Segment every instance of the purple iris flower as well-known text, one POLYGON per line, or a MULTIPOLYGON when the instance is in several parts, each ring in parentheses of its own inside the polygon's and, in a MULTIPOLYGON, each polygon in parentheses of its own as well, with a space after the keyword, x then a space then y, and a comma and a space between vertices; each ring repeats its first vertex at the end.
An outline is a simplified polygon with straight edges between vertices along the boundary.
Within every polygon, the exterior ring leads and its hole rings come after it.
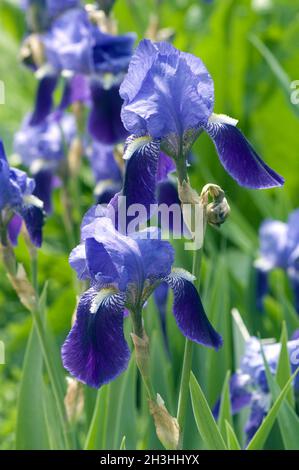
POLYGON ((22 163, 29 167, 36 183, 34 194, 44 202, 44 207, 47 212, 51 212, 51 198, 52 190, 59 184, 55 173, 61 163, 65 158, 65 145, 69 146, 71 142, 76 135, 76 124, 73 115, 60 112, 55 112, 50 114, 38 124, 32 124, 32 114, 27 116, 24 120, 20 129, 15 135, 14 144, 14 151, 20 156, 22 163))
MULTIPOLYGON (((257 338, 252 337, 247 341, 245 352, 238 370, 231 378, 230 385, 230 394, 232 410, 233 415, 237 413, 245 407, 250 407, 250 413, 245 428, 248 441, 253 437, 269 410, 271 405, 271 394, 268 386, 260 342, 257 338)), ((262 345, 270 370, 273 375, 276 373, 281 347, 281 343, 270 343, 262 345)), ((287 343, 292 373, 294 373, 298 367, 299 357, 299 340, 294 338, 287 343)), ((299 380, 297 375, 294 382, 294 391, 295 395, 299 395, 299 380)), ((217 416, 219 412, 219 401, 214 410, 214 414, 217 416)))
POLYGON ((103 32, 95 25, 90 21, 87 12, 83 9, 74 9, 60 16, 53 22, 51 27, 48 32, 43 35, 42 40, 44 44, 46 57, 53 70, 60 72, 63 71, 88 75, 99 73, 103 74, 110 73, 115 75, 124 73, 129 63, 132 53, 135 38, 135 34, 128 34, 120 36, 114 36, 103 32))
POLYGON ((42 229, 44 222, 43 202, 33 195, 35 184, 34 180, 28 177, 26 173, 18 169, 10 167, 7 160, 2 142, 0 140, 0 209, 2 225, 7 228, 10 241, 14 244, 16 244, 23 220, 24 221, 32 243, 37 246, 41 246, 42 240, 42 229))
POLYGON ((263 310, 263 300, 268 291, 268 275, 271 270, 278 268, 283 269, 287 274, 290 280, 294 292, 295 308, 299 314, 299 210, 295 210, 290 215, 287 223, 273 220, 268 220, 264 221, 260 228, 260 256, 255 265, 257 269, 257 302, 259 310, 263 310))
MULTIPOLYGON (((122 102, 119 93, 119 84, 127 70, 130 59, 132 55, 135 38, 135 34, 129 34, 116 36, 104 33, 94 24, 90 20, 86 11, 78 8, 61 15, 53 22, 51 27, 41 38, 45 48, 45 57, 51 68, 52 84, 55 77, 62 73, 72 75, 67 84, 62 102, 62 107, 66 107, 74 101, 83 90, 91 105, 91 110, 88 122, 88 127, 90 135, 103 144, 110 145, 121 142, 126 138, 128 134, 124 127, 120 117, 122 102), (85 93, 88 86, 89 93, 85 93), (81 76, 80 80, 74 77, 81 76)), ((47 83, 43 84, 44 97, 47 96, 46 102, 49 106, 53 92, 49 86, 50 78, 47 83)), ((44 109, 48 107, 41 102, 37 108, 44 109)))
POLYGON ((148 229, 125 236, 118 232, 101 207, 90 209, 84 219, 82 226, 82 243, 71 252, 70 263, 80 279, 90 280, 90 289, 83 294, 79 302, 76 320, 62 348, 62 357, 65 368, 79 380, 93 387, 99 387, 113 379, 126 369, 130 356, 130 351, 123 332, 124 314, 125 310, 139 314, 148 298, 161 283, 166 282, 174 291, 174 315, 179 328, 186 337, 198 343, 217 349, 221 346, 222 339, 213 328, 205 314, 200 298, 189 273, 180 269, 171 270, 174 259, 174 251, 169 242, 161 240, 159 230, 155 228, 148 229))
MULTIPOLYGON (((129 70, 120 88, 120 94, 124 101, 122 109, 122 119, 125 127, 131 134, 139 137, 146 136, 162 148, 164 152, 173 157, 179 168, 189 152, 194 142, 203 131, 207 132, 215 144, 220 160, 225 169, 240 185, 251 188, 267 188, 283 185, 283 179, 264 163, 237 127, 237 121, 227 116, 214 114, 214 86, 212 78, 201 60, 193 55, 179 51, 170 44, 162 42, 154 43, 149 40, 142 40, 137 48, 130 63, 129 70)), ((145 175, 141 174, 140 179, 145 175)))

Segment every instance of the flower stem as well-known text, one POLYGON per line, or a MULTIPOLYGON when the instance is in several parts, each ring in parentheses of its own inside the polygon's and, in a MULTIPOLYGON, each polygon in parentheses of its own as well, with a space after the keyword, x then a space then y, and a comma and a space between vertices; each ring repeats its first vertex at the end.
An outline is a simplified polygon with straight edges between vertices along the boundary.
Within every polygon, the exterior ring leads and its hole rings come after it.
MULTIPOLYGON (((193 346, 193 342, 186 338, 182 371, 180 388, 178 404, 177 416, 177 420, 179 425, 180 431, 180 448, 184 447, 183 446, 184 431, 189 394, 189 383, 192 366, 193 346)), ((198 285, 199 275, 200 271, 202 250, 195 250, 193 257, 193 267, 192 272, 196 279, 196 284, 198 285)))

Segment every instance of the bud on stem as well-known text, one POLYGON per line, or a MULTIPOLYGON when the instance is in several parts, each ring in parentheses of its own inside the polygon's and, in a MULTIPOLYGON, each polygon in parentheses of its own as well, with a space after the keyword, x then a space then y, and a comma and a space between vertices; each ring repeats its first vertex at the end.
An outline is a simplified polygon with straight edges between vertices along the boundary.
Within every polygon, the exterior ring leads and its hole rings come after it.
POLYGON ((148 395, 150 413, 153 417, 157 435, 160 441, 166 449, 177 449, 179 444, 179 427, 176 419, 169 414, 160 395, 156 396, 151 382, 150 373, 150 359, 149 340, 143 327, 141 332, 140 321, 136 323, 137 314, 132 315, 133 319, 134 329, 139 334, 131 333, 131 335, 135 350, 136 363, 139 370, 148 395))

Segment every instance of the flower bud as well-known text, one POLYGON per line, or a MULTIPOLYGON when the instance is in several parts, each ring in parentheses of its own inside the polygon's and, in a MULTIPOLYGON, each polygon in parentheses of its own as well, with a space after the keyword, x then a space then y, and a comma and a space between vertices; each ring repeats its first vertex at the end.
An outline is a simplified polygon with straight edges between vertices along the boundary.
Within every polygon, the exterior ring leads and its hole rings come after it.
POLYGON ((67 415, 69 422, 75 422, 79 419, 83 412, 84 404, 84 396, 83 391, 82 384, 76 380, 70 377, 67 377, 67 392, 65 396, 64 401, 65 406, 67 415))
POLYGON ((179 426, 176 418, 172 417, 167 410, 165 406, 164 402, 159 394, 157 394, 157 401, 151 400, 149 402, 150 413, 152 414, 155 424, 156 432, 158 437, 160 441, 167 450, 173 450, 178 449, 179 445, 180 432, 179 431, 179 426))
POLYGON ((203 189, 200 196, 203 204, 205 208, 206 218, 207 222, 211 225, 217 226, 218 227, 225 222, 230 212, 230 208, 222 188, 217 185, 206 184, 203 189), (209 202, 209 197, 213 197, 213 202, 209 202))

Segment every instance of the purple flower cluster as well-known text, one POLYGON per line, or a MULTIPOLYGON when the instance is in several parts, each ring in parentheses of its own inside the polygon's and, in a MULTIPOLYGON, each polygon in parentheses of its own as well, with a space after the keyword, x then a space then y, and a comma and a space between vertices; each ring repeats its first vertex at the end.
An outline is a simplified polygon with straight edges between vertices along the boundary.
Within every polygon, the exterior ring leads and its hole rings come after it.
MULTIPOLYGON (((250 407, 250 413, 245 428, 248 441, 253 437, 269 410, 271 405, 271 394, 268 385, 263 357, 261 349, 261 343, 256 337, 252 337, 247 343, 244 355, 241 360, 240 366, 236 373, 231 377, 230 386, 230 393, 232 412, 235 415, 245 407, 250 407)), ((276 373, 281 347, 280 343, 267 343, 262 345, 266 360, 269 366, 270 371, 273 375, 276 373)), ((299 345, 298 332, 296 332, 291 340, 287 344, 292 374, 297 370, 299 363, 299 345)), ((293 385, 295 396, 299 396, 299 380, 297 375, 293 385)), ((216 417, 219 412, 219 402, 214 411, 216 417)))

